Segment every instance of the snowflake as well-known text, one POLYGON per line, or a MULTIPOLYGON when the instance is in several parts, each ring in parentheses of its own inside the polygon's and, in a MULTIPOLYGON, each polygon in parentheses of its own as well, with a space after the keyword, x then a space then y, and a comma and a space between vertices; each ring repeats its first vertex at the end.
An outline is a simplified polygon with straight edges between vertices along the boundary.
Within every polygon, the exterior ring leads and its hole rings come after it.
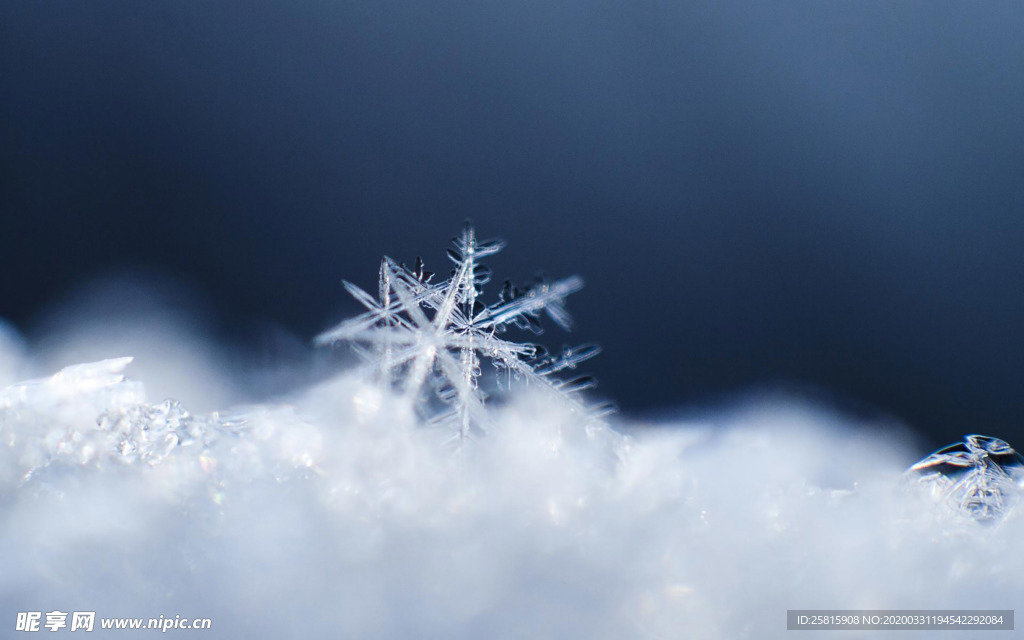
POLYGON ((937 496, 945 500, 957 513, 980 522, 998 522, 1019 502, 1024 484, 1024 457, 1003 440, 975 434, 966 436, 963 442, 950 445, 939 450, 912 466, 908 471, 916 475, 922 483, 929 485, 937 496))
POLYGON ((591 344, 564 348, 560 354, 551 356, 539 345, 514 342, 501 337, 510 326, 540 334, 542 313, 567 331, 573 322, 563 303, 567 296, 583 288, 582 279, 577 276, 551 282, 540 279, 522 289, 506 281, 497 302, 487 307, 480 302, 481 287, 491 280, 490 269, 478 262, 504 248, 503 240, 478 241, 473 227, 468 222, 461 235, 453 240, 447 255, 456 266, 448 280, 434 284, 419 257, 412 269, 385 257, 380 266, 378 298, 345 281, 345 289, 368 310, 317 336, 317 345, 332 345, 348 341, 372 368, 387 390, 400 388, 401 396, 437 423, 455 423, 459 441, 464 440, 475 430, 484 430, 488 421, 485 406, 487 395, 480 387, 482 357, 496 366, 509 387, 514 380, 547 391, 570 403, 574 409, 596 418, 609 407, 590 409, 578 399, 577 393, 594 385, 592 378, 585 376, 567 380, 556 378, 555 374, 576 368, 579 363, 599 353, 599 347, 591 344))

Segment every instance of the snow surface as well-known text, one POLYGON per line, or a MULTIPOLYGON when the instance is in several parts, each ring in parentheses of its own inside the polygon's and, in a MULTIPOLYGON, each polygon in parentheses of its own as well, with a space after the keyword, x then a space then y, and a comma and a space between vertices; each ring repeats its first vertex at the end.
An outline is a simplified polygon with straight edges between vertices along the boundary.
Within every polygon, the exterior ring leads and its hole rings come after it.
MULTIPOLYGON (((96 611, 98 617, 210 617, 213 631, 168 631, 219 638, 773 638, 786 636, 786 609, 1013 608, 1024 597, 1024 521, 1018 511, 990 528, 956 517, 900 480, 906 467, 926 454, 905 442, 905 431, 880 429, 819 407, 776 401, 751 403, 692 421, 634 424, 613 420, 610 429, 588 429, 569 408, 548 397, 520 395, 494 410, 494 428, 455 454, 442 445, 451 432, 422 427, 377 387, 345 373, 279 400, 190 415, 190 393, 202 394, 183 375, 177 404, 150 397, 129 359, 110 359, 18 384, 13 380, 60 355, 36 356, 12 330, 0 334, 0 373, 10 385, 0 393, 0 601, 8 636, 17 611, 96 611)), ((200 379, 226 375, 207 345, 174 330, 159 337, 160 354, 178 353, 200 379)), ((846 631, 843 638, 881 637, 887 633, 846 631)), ((922 637, 922 632, 899 632, 894 638, 922 637)), ((973 636, 944 631, 943 638, 973 636)))

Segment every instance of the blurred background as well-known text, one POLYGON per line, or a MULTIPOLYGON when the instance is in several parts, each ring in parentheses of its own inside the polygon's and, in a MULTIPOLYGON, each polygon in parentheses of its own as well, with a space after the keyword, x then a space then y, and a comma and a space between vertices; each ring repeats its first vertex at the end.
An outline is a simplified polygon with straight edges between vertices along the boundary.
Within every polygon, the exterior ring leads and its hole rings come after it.
POLYGON ((340 286, 341 277, 372 290, 382 254, 408 262, 422 255, 429 270, 448 273, 444 249, 469 216, 483 237, 503 236, 509 247, 491 261, 496 277, 484 297, 494 301, 501 280, 529 281, 539 269, 554 277, 581 274, 588 286, 568 302, 578 322, 573 336, 549 327, 545 343, 599 342, 605 352, 586 366, 627 416, 656 416, 681 407, 709 407, 743 394, 778 391, 827 400, 851 411, 903 420, 936 446, 977 431, 1023 446, 1024 278, 1024 7, 1016 2, 729 2, 661 0, 529 0, 145 2, 7 0, 0 9, 0 313, 34 344, 53 339, 52 325, 82 316, 116 328, 145 296, 96 294, 97 282, 144 280, 168 317, 180 313, 245 363, 303 359, 314 334, 360 309, 340 286))

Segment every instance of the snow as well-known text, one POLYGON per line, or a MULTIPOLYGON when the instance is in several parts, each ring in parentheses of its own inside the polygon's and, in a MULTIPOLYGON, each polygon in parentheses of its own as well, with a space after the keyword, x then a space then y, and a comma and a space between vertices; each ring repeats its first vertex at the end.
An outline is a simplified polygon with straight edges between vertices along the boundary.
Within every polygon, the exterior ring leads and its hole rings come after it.
MULTIPOLYGON (((824 407, 782 398, 758 397, 691 418, 642 423, 602 415, 577 393, 589 380, 556 378, 598 352, 587 344, 547 357, 537 345, 517 343, 504 329, 537 330, 542 313, 566 330, 570 322, 563 300, 583 284, 575 277, 521 289, 508 285, 490 307, 476 300, 489 275, 476 261, 503 248, 501 241, 478 242, 468 226, 450 254, 457 267, 450 279, 433 285, 420 260, 411 270, 385 257, 376 298, 347 283, 346 288, 368 311, 322 335, 321 343, 353 342, 368 364, 324 376, 293 375, 288 393, 237 403, 242 375, 189 320, 158 302, 149 312, 137 287, 120 288, 120 298, 102 294, 93 309, 117 309, 116 319, 73 309, 60 315, 72 319, 32 345, 0 323, 0 601, 9 626, 19 611, 95 611, 98 618, 209 618, 216 638, 774 638, 786 636, 787 609, 1011 609, 1024 595, 1019 455, 998 439, 975 437, 923 459, 907 429, 895 424, 871 424, 824 407), (519 385, 482 388, 481 357, 519 385), (995 495, 998 509, 975 508, 995 495)), ((250 370, 246 378, 284 379, 288 372, 250 370)), ((844 631, 844 638, 876 638, 886 633, 844 631)))
MULTIPOLYGON (((1024 593, 1020 547, 1024 526, 1019 511, 990 527, 959 517, 904 481, 904 470, 923 454, 905 443, 905 431, 864 424, 825 409, 777 400, 753 402, 692 421, 633 424, 617 419, 600 428, 549 394, 522 390, 491 411, 491 431, 454 453, 442 446, 450 432, 427 425, 391 393, 349 371, 280 400, 193 416, 186 406, 150 399, 126 358, 70 368, 37 381, 9 386, 2 394, 0 596, 11 626, 15 611, 88 610, 100 616, 211 617, 217 638, 591 637, 771 638, 784 636, 787 608, 1012 608, 1024 593), (120 446, 126 440, 151 446, 147 455, 120 446)), ((23 369, 32 353, 5 346, 0 359, 23 369)), ((209 346, 180 341, 172 346, 183 353, 209 346)), ((880 637, 878 632, 845 632, 843 637, 880 637)))

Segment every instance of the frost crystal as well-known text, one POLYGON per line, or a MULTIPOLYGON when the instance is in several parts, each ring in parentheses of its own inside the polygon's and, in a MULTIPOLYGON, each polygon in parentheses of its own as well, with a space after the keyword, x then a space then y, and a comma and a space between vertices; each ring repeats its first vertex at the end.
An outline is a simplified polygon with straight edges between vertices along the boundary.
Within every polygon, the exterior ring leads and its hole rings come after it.
POLYGON ((479 262, 504 248, 503 240, 479 241, 469 223, 447 252, 455 267, 449 279, 434 285, 420 258, 411 269, 386 257, 381 261, 377 299, 347 281, 344 286, 368 311, 346 321, 316 337, 318 346, 349 341, 364 360, 370 362, 386 389, 398 384, 405 399, 417 406, 435 422, 455 423, 460 441, 468 437, 473 429, 484 429, 488 419, 483 406, 488 395, 480 389, 481 357, 491 361, 509 386, 514 379, 557 395, 582 412, 591 413, 575 396, 575 392, 594 386, 591 378, 558 379, 554 374, 575 368, 579 363, 597 354, 600 348, 591 344, 564 349, 559 355, 551 356, 539 345, 519 343, 500 338, 510 326, 541 334, 540 316, 544 314, 566 331, 571 328, 571 318, 563 305, 566 297, 582 288, 582 279, 577 276, 551 282, 540 279, 522 289, 506 281, 497 301, 489 307, 480 302, 481 287, 491 279, 490 269, 479 262))
POLYGON ((216 417, 193 416, 176 401, 168 400, 155 405, 146 404, 143 384, 125 378, 124 370, 133 358, 124 357, 66 367, 51 377, 17 383, 0 390, 0 460, 0 483, 26 481, 45 468, 146 464, 155 467, 185 448, 198 452, 206 450, 215 439, 217 432, 233 433, 229 428, 218 425, 216 417))
POLYGON ((1024 484, 1024 458, 1003 440, 981 435, 967 435, 963 442, 944 447, 912 466, 908 472, 916 475, 921 482, 931 487, 934 494, 944 500, 958 513, 980 522, 995 522, 1001 519, 1019 502, 1024 484))
POLYGON ((100 431, 110 434, 110 439, 116 441, 114 449, 124 462, 141 461, 153 466, 161 462, 179 447, 192 445, 198 443, 203 447, 207 430, 203 420, 195 418, 176 401, 167 400, 157 405, 139 404, 107 411, 97 420, 100 431))

